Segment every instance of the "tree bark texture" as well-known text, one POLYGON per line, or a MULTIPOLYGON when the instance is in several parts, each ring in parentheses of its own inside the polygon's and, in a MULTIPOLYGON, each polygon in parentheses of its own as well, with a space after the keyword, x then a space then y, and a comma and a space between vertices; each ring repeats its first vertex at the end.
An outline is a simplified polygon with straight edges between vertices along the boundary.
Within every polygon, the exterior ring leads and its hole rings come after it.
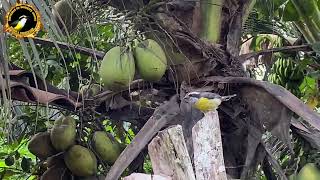
POLYGON ((192 130, 193 141, 194 153, 194 161, 196 176, 197 180, 227 180, 223 154, 223 150, 221 136, 220 126, 218 112, 216 111, 211 111, 207 113, 206 112, 204 117, 199 121, 195 125, 192 130))
POLYGON ((172 178, 168 177, 161 176, 157 175, 146 174, 138 173, 134 173, 129 176, 123 178, 125 179, 122 180, 172 180, 172 178))
POLYGON ((151 160, 154 173, 158 175, 164 175, 172 177, 173 180, 195 180, 195 176, 193 170, 190 157, 189 157, 186 145, 184 139, 182 128, 179 124, 160 132, 151 142, 148 146, 149 154, 151 160))

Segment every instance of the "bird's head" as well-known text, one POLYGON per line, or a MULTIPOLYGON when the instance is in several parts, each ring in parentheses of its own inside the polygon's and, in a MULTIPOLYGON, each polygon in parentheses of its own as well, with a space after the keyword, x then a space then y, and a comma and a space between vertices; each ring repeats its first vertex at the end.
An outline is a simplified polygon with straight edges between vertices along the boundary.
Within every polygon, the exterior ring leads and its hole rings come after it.
POLYGON ((23 15, 19 17, 19 20, 21 20, 25 18, 25 19, 29 19, 29 17, 25 15, 23 15))
POLYGON ((186 94, 184 98, 183 97, 184 101, 185 101, 192 104, 196 103, 197 101, 201 96, 202 95, 198 92, 191 92, 187 94, 186 94))

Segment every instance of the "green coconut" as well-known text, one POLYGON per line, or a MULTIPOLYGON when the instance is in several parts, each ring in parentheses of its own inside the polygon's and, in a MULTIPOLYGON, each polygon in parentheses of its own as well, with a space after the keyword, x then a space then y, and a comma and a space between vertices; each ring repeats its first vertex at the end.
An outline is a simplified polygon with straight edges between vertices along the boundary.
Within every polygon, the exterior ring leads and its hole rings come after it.
POLYGON ((164 74, 166 70, 167 66, 167 59, 165 53, 159 44, 155 41, 151 39, 148 39, 139 43, 138 43, 134 50, 134 55, 136 63, 137 68, 140 75, 143 79, 152 82, 159 81, 164 74))
POLYGON ((53 16, 57 22, 59 27, 65 31, 65 29, 63 23, 65 24, 66 29, 69 33, 73 32, 78 24, 78 19, 75 12, 70 5, 71 5, 72 2, 67 0, 60 0, 54 5, 54 9, 52 9, 53 16), (60 21, 60 19, 59 17, 60 15, 61 19, 60 21), (62 23, 61 21, 62 20, 62 23))
POLYGON ((299 180, 320 180, 320 170, 318 169, 317 168, 313 163, 309 163, 305 165, 300 171, 297 178, 299 180))
POLYGON ((173 65, 177 65, 186 63, 187 59, 187 58, 176 46, 171 40, 171 39, 167 37, 167 35, 151 32, 145 34, 148 39, 152 39, 156 41, 161 47, 164 51, 167 58, 167 62, 168 66, 173 65))
POLYGON ((10 166, 14 165, 15 161, 15 160, 14 156, 10 155, 9 156, 5 158, 5 165, 10 166))
POLYGON ((54 166, 59 167, 63 167, 65 166, 64 159, 64 154, 62 153, 58 153, 60 154, 57 154, 53 156, 47 158, 46 163, 47 167, 49 168, 54 166))
POLYGON ((69 173, 70 172, 66 171, 66 167, 62 167, 54 166, 55 167, 51 167, 44 172, 40 179, 41 180, 67 180, 72 178, 69 173))
POLYGON ((52 144, 56 150, 61 151, 63 151, 67 149, 75 143, 76 133, 76 123, 74 119, 72 117, 68 116, 67 117, 63 117, 55 121, 54 126, 51 131, 50 136, 50 137, 52 144))
POLYGON ((91 176, 97 173, 97 160, 95 156, 92 151, 82 146, 78 145, 74 145, 65 153, 64 158, 65 163, 70 171, 75 175, 80 176, 91 176))
POLYGON ((20 165, 21 169, 25 172, 28 172, 29 173, 31 169, 32 162, 31 158, 28 158, 24 156, 21 161, 20 165))
POLYGON ((99 74, 106 89, 113 90, 119 90, 127 88, 129 85, 133 80, 135 72, 135 64, 132 52, 130 51, 117 46, 109 50, 104 57, 102 61, 101 66, 99 70, 99 74))
POLYGON ((297 176, 294 174, 293 174, 289 176, 288 179, 289 180, 297 180, 297 176))
POLYGON ((50 135, 50 133, 48 132, 39 132, 32 137, 28 144, 28 150, 33 154, 36 156, 41 159, 45 159, 50 156, 54 155, 56 152, 51 142, 50 135))
POLYGON ((121 153, 121 148, 119 143, 114 139, 113 138, 108 136, 109 135, 102 131, 96 131, 93 136, 92 141, 95 152, 98 154, 101 159, 110 165, 114 165, 113 164, 119 156, 121 153))

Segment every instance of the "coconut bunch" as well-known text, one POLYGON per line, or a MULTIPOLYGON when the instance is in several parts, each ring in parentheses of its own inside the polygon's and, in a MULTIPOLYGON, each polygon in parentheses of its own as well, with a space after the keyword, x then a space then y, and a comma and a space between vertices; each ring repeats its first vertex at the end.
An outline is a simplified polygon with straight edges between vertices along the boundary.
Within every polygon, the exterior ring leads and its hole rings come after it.
POLYGON ((39 158, 44 165, 44 171, 41 176, 40 180, 72 179, 72 176, 76 176, 79 179, 84 179, 97 175, 98 169, 99 162, 106 164, 111 165, 114 163, 120 154, 122 149, 120 144, 109 134, 103 131, 97 131, 92 134, 89 139, 91 149, 77 143, 76 136, 77 136, 76 121, 72 117, 69 116, 63 117, 55 121, 54 125, 50 132, 41 132, 33 136, 28 145, 28 148, 30 152, 39 158), (98 159, 102 160, 98 162, 98 159))
POLYGON ((106 54, 103 59, 99 70, 99 74, 102 81, 106 89, 117 91, 118 90, 122 90, 128 88, 137 73, 143 80, 151 82, 155 82, 160 80, 165 73, 167 66, 167 59, 165 53, 159 44, 155 41, 151 39, 145 39, 147 40, 137 42, 131 47, 123 47, 117 46, 109 50, 106 54))
POLYGON ((304 165, 297 175, 294 174, 289 177, 289 180, 319 180, 320 178, 320 171, 316 166, 316 165, 312 163, 308 163, 304 165))

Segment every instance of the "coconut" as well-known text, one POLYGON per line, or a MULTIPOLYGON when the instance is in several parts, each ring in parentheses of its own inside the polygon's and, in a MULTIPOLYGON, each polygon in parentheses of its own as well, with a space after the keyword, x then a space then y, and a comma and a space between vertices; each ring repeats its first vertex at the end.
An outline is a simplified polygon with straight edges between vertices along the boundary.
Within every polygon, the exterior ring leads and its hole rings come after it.
POLYGON ((109 135, 102 131, 96 131, 93 136, 92 140, 94 149, 101 159, 110 165, 114 165, 113 164, 119 156, 121 153, 121 149, 120 145, 116 140, 111 137, 107 136, 109 135))
POLYGON ((134 50, 134 55, 137 68, 140 75, 144 80, 150 81, 152 82, 159 81, 164 74, 166 70, 167 66, 167 59, 165 53, 159 44, 155 41, 151 39, 148 39, 139 43, 138 43, 134 50))
POLYGON ((320 178, 320 170, 314 165, 316 164, 310 163, 309 163, 305 165, 300 171, 297 178, 299 180, 319 180, 320 178))
POLYGON ((134 77, 135 71, 135 64, 133 56, 131 51, 127 50, 124 49, 118 46, 109 50, 104 57, 102 61, 101 66, 99 70, 99 74, 106 89, 113 90, 121 90, 127 88, 132 81, 134 77))
POLYGON ((9 155, 9 156, 5 158, 5 165, 10 166, 14 165, 15 161, 15 158, 11 155, 9 155))
POLYGON ((176 46, 168 36, 164 34, 158 33, 150 32, 145 34, 148 39, 152 39, 156 41, 161 47, 164 51, 166 55, 167 59, 167 64, 170 65, 176 65, 183 64, 188 61, 187 57, 182 53, 180 49, 176 47, 176 46))
POLYGON ((53 146, 50 139, 50 133, 48 132, 41 132, 36 134, 35 134, 30 141, 28 145, 28 150, 33 154, 39 158, 41 159, 45 159, 50 156, 54 155, 56 152, 56 151, 53 146))
POLYGON ((41 177, 40 180, 66 180, 71 179, 71 177, 69 173, 66 168, 67 167, 59 167, 56 166, 52 167, 46 170, 41 177))
POLYGON ((97 160, 93 152, 86 148, 82 146, 78 145, 74 145, 67 151, 64 157, 65 162, 68 168, 74 175, 81 176, 91 176, 97 173, 97 160))
POLYGON ((60 0, 54 5, 54 9, 52 9, 53 16, 57 22, 59 27, 64 30, 65 33, 65 29, 63 24, 64 23, 67 31, 70 33, 75 30, 75 29, 78 24, 78 19, 74 10, 73 11, 71 6, 70 6, 72 2, 67 0, 60 0), (61 19, 60 21, 60 19, 59 17, 60 15, 61 19), (62 24, 61 20, 63 21, 63 23, 62 24))
POLYGON ((63 151, 67 149, 75 143, 76 133, 76 123, 74 119, 72 117, 68 116, 69 117, 63 117, 55 121, 54 126, 51 131, 50 138, 53 145, 55 149, 59 151, 63 151))
POLYGON ((63 167, 65 166, 64 159, 64 154, 62 153, 60 153, 58 154, 47 158, 46 163, 47 163, 47 167, 49 168, 54 166, 63 167))
POLYGON ((24 156, 21 161, 20 165, 21 169, 25 172, 28 172, 29 173, 31 168, 32 162, 31 158, 27 158, 24 156))

